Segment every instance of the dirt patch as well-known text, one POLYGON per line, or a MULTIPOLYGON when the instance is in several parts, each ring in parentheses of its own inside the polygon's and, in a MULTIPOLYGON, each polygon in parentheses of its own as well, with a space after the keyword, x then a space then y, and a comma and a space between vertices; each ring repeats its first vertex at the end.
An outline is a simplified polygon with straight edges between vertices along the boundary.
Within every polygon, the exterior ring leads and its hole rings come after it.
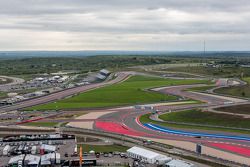
POLYGON ((77 137, 77 141, 78 143, 85 142, 100 142, 101 140, 101 139, 89 137, 77 137))
POLYGON ((215 110, 226 112, 233 113, 242 114, 246 114, 250 115, 250 109, 249 111, 250 107, 250 104, 243 104, 245 105, 240 105, 225 107, 218 108, 215 110))

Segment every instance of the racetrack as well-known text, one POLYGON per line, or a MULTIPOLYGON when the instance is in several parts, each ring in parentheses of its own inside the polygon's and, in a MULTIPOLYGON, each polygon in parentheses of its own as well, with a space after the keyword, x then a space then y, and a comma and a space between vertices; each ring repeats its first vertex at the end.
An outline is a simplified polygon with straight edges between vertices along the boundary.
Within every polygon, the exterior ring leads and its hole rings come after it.
MULTIPOLYGON (((132 136, 154 139, 163 139, 170 140, 179 141, 180 147, 182 142, 186 141, 194 143, 204 143, 204 145, 209 142, 216 143, 230 144, 233 146, 228 149, 222 149, 218 147, 212 149, 217 149, 229 157, 224 157, 226 160, 233 157, 236 162, 239 162, 237 156, 232 156, 231 153, 236 154, 247 157, 250 152, 249 145, 250 147, 250 136, 239 136, 234 134, 212 133, 214 132, 209 133, 199 132, 199 130, 195 130, 195 132, 189 131, 178 130, 165 128, 154 125, 150 127, 150 124, 146 125, 140 124, 139 119, 140 115, 148 113, 148 111, 140 111, 136 110, 132 107, 126 107, 122 108, 113 109, 119 111, 114 113, 104 115, 97 120, 93 126, 93 128, 109 132, 132 136), (235 148, 241 146, 243 151, 239 151, 240 149, 235 148), (104 121, 109 120, 111 121, 104 121)), ((206 102, 201 104, 174 105, 155 105, 155 108, 162 111, 169 110, 178 110, 198 107, 221 106, 227 105, 228 102, 231 102, 235 104, 245 103, 248 101, 244 100, 235 98, 229 98, 222 96, 212 96, 209 94, 198 94, 194 92, 184 92, 183 90, 191 87, 195 87, 195 85, 183 85, 181 86, 175 86, 171 87, 161 88, 154 89, 154 91, 159 91, 163 93, 168 93, 186 98, 190 98, 201 101, 206 102)), ((250 159, 246 161, 250 162, 250 159)), ((240 163, 244 163, 242 160, 240 163)), ((217 155, 218 157, 221 155, 217 155)))
POLYGON ((50 102, 65 98, 66 97, 71 96, 78 93, 87 91, 105 86, 113 84, 118 83, 124 80, 130 76, 130 73, 126 72, 122 72, 124 73, 118 73, 117 77, 113 80, 106 82, 99 83, 95 84, 86 85, 78 87, 76 87, 57 92, 44 96, 32 99, 31 99, 17 103, 11 106, 5 107, 0 108, 1 113, 2 112, 6 112, 16 110, 33 106, 50 102))
MULTIPOLYGON (((230 158, 232 151, 236 155, 233 160, 240 163, 249 162, 250 164, 250 158, 248 154, 250 143, 250 136, 241 136, 226 134, 203 133, 196 130, 183 131, 176 129, 170 129, 163 127, 159 127, 152 124, 148 124, 144 125, 140 123, 138 118, 143 114, 149 113, 149 111, 135 109, 132 105, 127 107, 103 109, 102 112, 106 114, 101 114, 97 117, 90 118, 83 116, 77 121, 73 121, 69 124, 78 128, 94 129, 118 134, 144 138, 149 138, 156 141, 168 141, 177 147, 185 149, 189 147, 183 144, 188 142, 193 143, 192 147, 188 150, 194 151, 196 143, 205 144, 208 151, 211 146, 214 150, 210 151, 211 152, 222 153, 226 152, 228 157, 223 157, 226 159, 230 158), (233 145, 234 147, 230 147, 215 145, 206 145, 208 143, 220 143, 233 145), (244 151, 239 151, 236 147, 236 145, 242 147, 244 151), (243 156, 242 160, 236 156, 243 156)), ((176 105, 174 103, 170 105, 161 103, 153 104, 155 108, 160 111, 189 109, 194 108, 201 107, 226 106, 228 102, 236 104, 247 103, 247 101, 245 100, 233 98, 229 98, 222 96, 214 96, 209 94, 183 91, 188 88, 196 87, 198 85, 183 85, 179 86, 175 86, 152 89, 155 91, 159 91, 159 92, 173 95, 204 102, 205 103, 176 105)), ((78 87, 54 93, 49 95, 26 101, 24 101, 15 105, 0 109, 3 111, 10 111, 36 105, 58 100, 78 93, 87 91, 112 84, 120 82, 129 77, 132 74, 128 72, 122 72, 118 74, 117 78, 112 81, 78 87)), ((88 111, 91 112, 101 112, 99 111, 88 111)), ((210 155, 209 151, 206 154, 210 155)))
POLYGON ((6 76, 1 76, 0 74, 0 79, 9 79, 11 82, 5 84, 1 84, 0 86, 0 90, 6 86, 11 85, 20 84, 24 82, 25 82, 25 80, 21 78, 6 76))

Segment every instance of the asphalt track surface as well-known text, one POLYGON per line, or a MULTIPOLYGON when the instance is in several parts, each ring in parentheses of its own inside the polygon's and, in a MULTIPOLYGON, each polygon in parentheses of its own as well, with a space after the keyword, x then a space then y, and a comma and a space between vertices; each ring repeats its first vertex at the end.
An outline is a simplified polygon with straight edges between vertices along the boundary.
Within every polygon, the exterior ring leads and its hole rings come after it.
MULTIPOLYGON (((173 140, 188 141, 196 143, 200 143, 221 149, 227 151, 233 152, 243 156, 250 157, 250 136, 246 135, 245 136, 241 136, 225 132, 226 133, 201 132, 198 130, 191 130, 171 129, 151 124, 146 124, 144 125, 140 123, 139 118, 142 114, 143 115, 150 112, 148 111, 140 111, 133 108, 128 109, 117 109, 117 112, 112 113, 104 115, 95 121, 94 128, 95 129, 101 130, 114 133, 132 136, 139 137, 137 136, 173 140)), ((223 106, 227 105, 228 100, 224 98, 210 96, 205 94, 198 94, 190 92, 182 91, 191 87, 195 87, 195 85, 185 85, 181 86, 178 86, 162 88, 158 90, 162 93, 166 93, 187 98, 190 98, 201 101, 206 102, 205 104, 194 104, 166 106, 159 106, 155 108, 162 110, 182 110, 200 107, 223 106)))
POLYGON ((178 130, 174 130, 169 128, 167 128, 157 125, 149 123, 145 123, 147 124, 144 124, 144 126, 150 129, 160 131, 164 133, 168 133, 172 134, 183 135, 194 137, 205 137, 216 138, 229 139, 242 140, 246 141, 250 141, 250 137, 244 136, 236 136, 228 135, 216 134, 204 133, 190 132, 178 130))
POLYGON ((190 85, 174 86, 170 87, 160 88, 152 89, 155 91, 161 92, 161 93, 174 95, 187 98, 198 100, 206 103, 210 105, 222 105, 227 102, 231 102, 232 101, 222 98, 209 96, 208 94, 198 94, 194 92, 187 91, 183 91, 183 90, 199 86, 205 86, 201 84, 197 85, 190 85))
MULTIPOLYGON (((249 136, 238 136, 228 137, 231 136, 230 134, 221 136, 223 134, 211 134, 210 136, 205 136, 198 138, 194 136, 183 134, 169 133, 163 132, 157 129, 157 130, 149 128, 139 122, 139 116, 149 112, 140 112, 132 110, 124 110, 105 115, 96 120, 95 119, 94 129, 102 130, 108 132, 137 137, 141 137, 154 138, 171 140, 186 141, 197 143, 209 146, 220 149, 225 151, 234 152, 234 153, 248 157, 250 157, 250 147, 249 136), (217 137, 211 135, 218 135, 217 137)), ((182 132, 187 133, 196 133, 191 130, 186 132, 182 130, 182 132)), ((173 131, 181 131, 179 130, 172 130, 173 131)), ((183 106, 184 108, 188 106, 183 106)))
POLYGON ((118 83, 124 80, 130 76, 130 73, 128 72, 120 72, 122 73, 118 73, 116 78, 113 80, 106 82, 99 83, 81 86, 72 88, 57 92, 44 96, 43 96, 36 98, 31 99, 17 103, 11 106, 5 107, 0 108, 1 113, 2 112, 6 112, 10 111, 17 110, 24 108, 47 103, 62 99, 66 97, 74 95, 81 92, 85 92, 90 90, 102 87, 113 84, 118 83))
POLYGON ((240 147, 242 146, 237 146, 229 144, 219 143, 207 143, 207 146, 209 146, 217 148, 228 151, 232 151, 240 155, 241 155, 245 156, 250 157, 250 152, 249 150, 250 148, 240 147))

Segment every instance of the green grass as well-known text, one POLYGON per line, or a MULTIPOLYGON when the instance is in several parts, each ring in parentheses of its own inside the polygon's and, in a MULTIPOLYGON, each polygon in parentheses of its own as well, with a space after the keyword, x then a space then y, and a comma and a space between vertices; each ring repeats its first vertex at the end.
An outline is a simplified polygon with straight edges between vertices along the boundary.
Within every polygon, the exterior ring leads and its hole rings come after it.
POLYGON ((168 68, 167 71, 178 72, 185 72, 195 74, 200 74, 209 76, 213 76, 230 77, 240 77, 242 72, 244 72, 245 75, 249 76, 250 72, 250 68, 246 68, 236 67, 232 65, 229 65, 218 68, 212 68, 201 66, 194 66, 178 67, 168 68))
POLYGON ((200 92, 204 92, 215 87, 216 86, 210 85, 206 86, 199 87, 189 88, 185 90, 187 91, 191 91, 200 92))
POLYGON ((213 92, 217 93, 229 95, 234 96, 246 98, 250 98, 250 85, 243 85, 245 86, 240 86, 226 87, 217 89, 213 92))
POLYGON ((245 77, 241 80, 243 80, 249 84, 250 84, 250 77, 245 77))
MULTIPOLYGON (((96 152, 116 152, 114 151, 122 152, 126 152, 127 149, 130 149, 128 147, 115 144, 111 145, 92 145, 82 144, 83 152, 90 152, 88 151, 94 150, 96 152)), ((77 146, 80 147, 80 145, 77 146)))
MULTIPOLYGON (((189 129, 206 130, 216 131, 229 132, 233 132, 246 134, 250 134, 250 131, 233 129, 212 127, 200 126, 195 125, 190 125, 178 124, 178 120, 171 119, 171 121, 173 121, 177 122, 177 123, 172 123, 155 121, 150 119, 150 114, 146 114, 140 117, 140 122, 145 123, 151 123, 162 126, 167 127, 173 128, 191 130, 189 129)), ((195 120, 189 123, 195 123, 205 125, 204 123, 207 118, 203 116, 193 116, 196 117, 201 117, 200 119, 204 120, 202 121, 204 122, 200 121, 196 122, 194 121, 199 119, 197 118, 192 119, 195 120)), ((238 125, 237 121, 241 120, 244 118, 240 117, 240 119, 238 116, 238 120, 233 122, 235 123, 234 124, 238 125)), ((250 119, 246 120, 244 122, 249 125, 249 121, 250 119)), ((215 125, 219 125, 221 126, 223 124, 217 124, 217 121, 215 125)), ((183 123, 184 119, 183 118, 181 122, 180 120, 180 123, 183 123)), ((182 111, 186 114, 188 112, 182 111)), ((195 115, 193 112, 191 116, 195 115)), ((228 122, 225 120, 223 120, 223 122, 228 122)), ((220 120, 222 119, 218 119, 216 120, 220 120)), ((217 117, 219 117, 218 114, 217 117)), ((215 117, 214 115, 213 119, 215 117)), ((165 117, 167 116, 162 116, 165 117)), ((189 117, 188 115, 187 117, 189 117)), ((167 118, 166 120, 168 120, 167 118)), ((232 120, 231 118, 230 120, 232 120)), ((248 125, 247 127, 249 127, 248 125)))
POLYGON ((30 123, 26 123, 22 125, 29 126, 44 127, 54 127, 58 125, 58 122, 28 122, 30 123))
POLYGON ((179 112, 175 112, 164 114, 159 116, 159 118, 166 121, 170 121, 188 123, 192 123, 206 125, 215 125, 229 127, 248 128, 250 128, 250 119, 243 118, 239 116, 230 115, 226 114, 221 114, 210 112, 203 112, 199 110, 195 109, 196 110, 188 110, 179 112))
POLYGON ((0 99, 6 98, 7 97, 7 93, 5 92, 0 92, 0 99))
POLYGON ((205 80, 181 80, 165 79, 157 77, 134 76, 125 81, 125 82, 109 86, 82 93, 73 97, 64 99, 59 101, 47 104, 36 106, 28 109, 31 110, 41 110, 58 109, 81 108, 104 107, 120 106, 129 105, 150 103, 168 101, 175 100, 178 98, 170 95, 166 95, 156 92, 146 90, 149 88, 174 85, 190 84, 203 83, 209 82, 205 80))

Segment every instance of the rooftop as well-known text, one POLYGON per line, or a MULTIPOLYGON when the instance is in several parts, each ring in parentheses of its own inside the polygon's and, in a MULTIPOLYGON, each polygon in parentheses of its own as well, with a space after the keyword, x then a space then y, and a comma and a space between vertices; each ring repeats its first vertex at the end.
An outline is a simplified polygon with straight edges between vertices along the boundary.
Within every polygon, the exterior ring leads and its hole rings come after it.
POLYGON ((42 144, 40 148, 41 149, 53 151, 56 151, 56 147, 51 145, 42 144))
POLYGON ((17 163, 19 160, 23 160, 25 155, 23 154, 21 155, 20 155, 13 157, 9 160, 9 164, 17 163))
POLYGON ((102 80, 106 79, 106 76, 105 76, 101 74, 97 74, 96 76, 97 78, 102 80))
POLYGON ((38 156, 33 155, 29 154, 28 153, 25 157, 25 161, 29 161, 28 162, 29 165, 34 164, 39 164, 40 162, 40 157, 38 156))
POLYGON ((103 69, 99 71, 102 73, 107 74, 108 74, 111 72, 105 69, 103 69))
POLYGON ((154 158, 160 155, 160 154, 157 153, 149 150, 134 146, 134 147, 131 148, 126 151, 128 152, 139 155, 140 156, 152 159, 153 158, 154 158))

